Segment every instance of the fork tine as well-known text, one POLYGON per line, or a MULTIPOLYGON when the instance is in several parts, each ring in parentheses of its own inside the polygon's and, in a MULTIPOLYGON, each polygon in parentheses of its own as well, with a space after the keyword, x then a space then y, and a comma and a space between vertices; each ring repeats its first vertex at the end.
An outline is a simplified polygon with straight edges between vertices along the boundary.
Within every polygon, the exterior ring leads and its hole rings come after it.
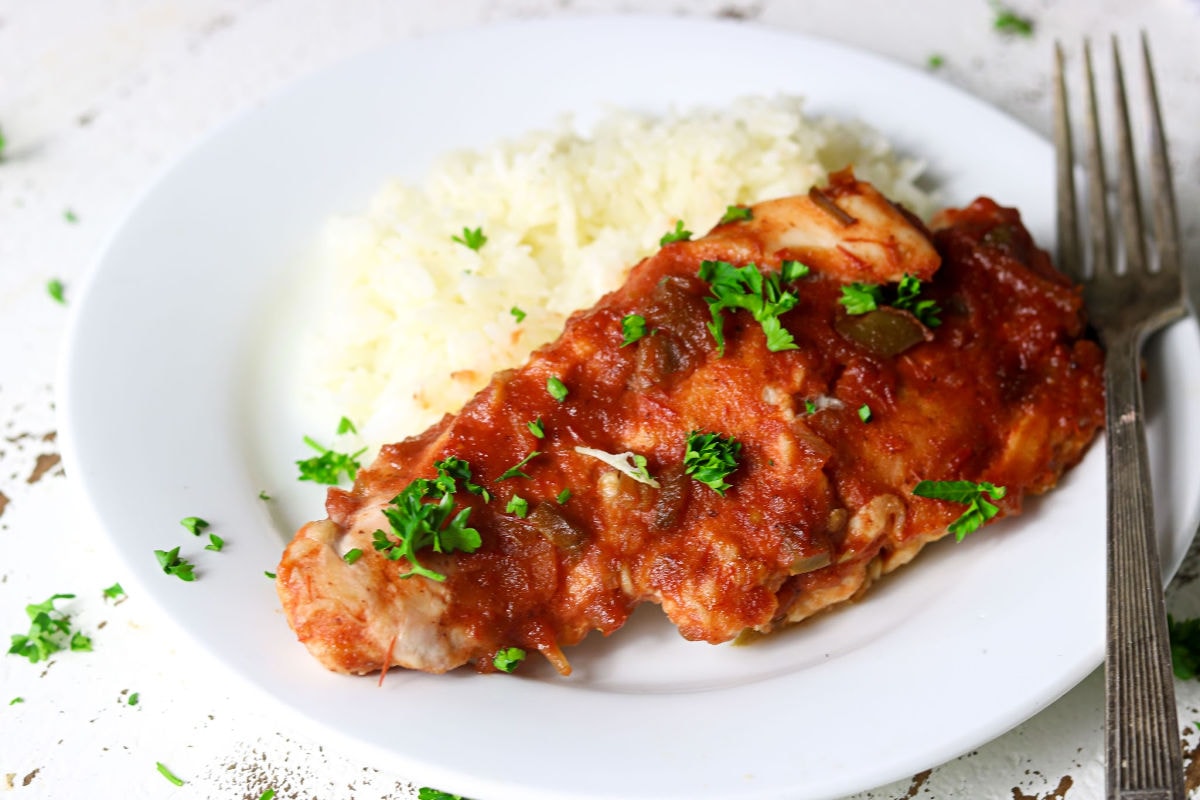
POLYGON ((1118 192, 1120 213, 1125 250, 1126 270, 1131 273, 1141 274, 1147 272, 1147 265, 1142 222, 1142 213, 1136 166, 1134 156, 1124 79, 1117 38, 1113 35, 1112 42, 1119 165, 1119 181, 1118 192))
POLYGON ((1076 281, 1080 281, 1084 278, 1082 256, 1080 249, 1077 200, 1074 176, 1074 155, 1064 74, 1064 57, 1061 44, 1056 41, 1054 66, 1055 102, 1055 140, 1057 188, 1057 236, 1059 269, 1076 281))
POLYGON ((1141 37, 1142 52, 1147 95, 1151 109, 1150 127, 1152 184, 1154 193, 1154 219, 1160 272, 1178 274, 1180 269, 1180 254, 1177 215, 1165 134, 1154 73, 1151 61, 1147 36, 1143 30, 1141 37))
POLYGON ((1088 138, 1088 166, 1087 170, 1088 228, 1090 234, 1093 274, 1115 273, 1114 256, 1108 221, 1107 180, 1102 145, 1090 41, 1085 38, 1083 45, 1085 80, 1086 117, 1088 138))

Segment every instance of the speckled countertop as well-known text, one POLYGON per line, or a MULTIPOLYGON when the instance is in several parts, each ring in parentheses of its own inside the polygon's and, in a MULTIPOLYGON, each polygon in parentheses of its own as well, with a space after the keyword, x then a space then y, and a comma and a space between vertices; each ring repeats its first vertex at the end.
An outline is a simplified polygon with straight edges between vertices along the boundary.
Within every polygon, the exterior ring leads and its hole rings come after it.
MULTIPOLYGON (((54 0, 36 3, 0 0, 0 129, 6 141, 0 166, 0 630, 7 634, 26 630, 25 606, 57 592, 77 595, 64 607, 93 643, 92 652, 63 652, 35 665, 14 656, 0 657, 0 789, 21 797, 136 797, 257 798, 269 788, 280 798, 404 798, 413 796, 422 776, 392 774, 292 730, 193 644, 144 596, 106 599, 102 591, 123 577, 99 524, 89 519, 58 459, 54 402, 56 363, 79 280, 138 197, 155 176, 216 126, 297 78, 365 50, 409 37, 508 19, 615 12, 708 16, 824 36, 923 67, 935 52, 945 60, 937 75, 1049 133, 1049 52, 1053 40, 1146 29, 1155 46, 1169 120, 1182 216, 1190 254, 1200 253, 1200 7, 1185 0, 1013 0, 1012 6, 1036 24, 1033 37, 1004 37, 992 29, 993 8, 983 0, 801 2, 782 0, 457 0, 438 3, 378 0, 54 0), (63 282, 65 305, 50 299, 46 287, 53 278, 63 282), (186 781, 177 789, 156 772, 158 761, 186 781)), ((978 750, 899 782, 856 795, 857 800, 923 797, 1022 800, 1100 797, 1103 684, 1098 671, 1037 716, 978 750)), ((1200 787, 1200 683, 1176 683, 1190 793, 1200 787)), ((1193 553, 1169 589, 1169 605, 1181 616, 1200 614, 1200 563, 1193 553)), ((864 758, 870 758, 870 720, 864 718, 864 758)), ((130 503, 137 500, 138 476, 130 475, 130 503)))

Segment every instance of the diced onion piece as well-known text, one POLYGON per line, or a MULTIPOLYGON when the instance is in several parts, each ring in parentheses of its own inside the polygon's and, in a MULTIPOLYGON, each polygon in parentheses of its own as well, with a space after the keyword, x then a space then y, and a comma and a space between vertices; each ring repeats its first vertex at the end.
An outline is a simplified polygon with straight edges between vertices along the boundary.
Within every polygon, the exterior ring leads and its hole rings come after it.
POLYGON ((574 448, 577 453, 595 458, 605 463, 636 481, 646 484, 654 488, 660 488, 659 482, 649 475, 645 468, 634 465, 634 458, 638 455, 630 451, 618 454, 613 454, 598 449, 578 446, 574 448))

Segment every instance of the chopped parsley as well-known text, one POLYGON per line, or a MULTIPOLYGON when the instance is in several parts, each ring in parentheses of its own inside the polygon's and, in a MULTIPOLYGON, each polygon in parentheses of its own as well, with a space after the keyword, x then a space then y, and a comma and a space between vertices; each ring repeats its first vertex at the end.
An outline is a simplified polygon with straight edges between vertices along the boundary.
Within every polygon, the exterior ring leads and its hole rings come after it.
POLYGON ((570 488, 564 488, 556 497, 556 502, 560 505, 565 504, 570 497, 571 497, 572 493, 570 488))
POLYGON ((120 583, 118 582, 107 588, 103 589, 103 597, 106 599, 115 600, 126 597, 126 593, 120 583))
POLYGON ((780 276, 783 283, 789 283, 807 276, 811 271, 810 267, 800 261, 792 260, 782 260, 780 270, 780 276))
POLYGON ((67 649, 74 651, 92 651, 92 644, 90 638, 71 628, 70 617, 55 607, 57 600, 73 599, 75 594, 53 594, 44 602, 25 606, 25 611, 30 620, 30 626, 27 634, 12 634, 8 654, 26 658, 33 664, 48 658, 51 654, 67 649))
POLYGON ((74 224, 78 222, 78 217, 72 209, 68 208, 63 211, 64 220, 69 223, 74 224))
POLYGON ((456 481, 461 480, 466 491, 481 496, 485 502, 490 502, 491 498, 490 492, 482 486, 472 482, 472 471, 468 462, 455 456, 451 456, 433 463, 437 473, 437 477, 434 482, 438 492, 453 494, 458 490, 456 481))
POLYGON ((781 274, 773 272, 764 274, 752 263, 740 268, 723 261, 703 261, 698 274, 701 279, 710 282, 712 297, 705 298, 713 318, 707 327, 717 343, 719 356, 724 354, 723 311, 730 308, 748 310, 759 323, 766 337, 768 351, 775 352, 797 348, 791 333, 782 327, 780 315, 794 308, 798 300, 797 294, 781 289, 781 274))
POLYGON ((260 500, 267 501, 271 500, 271 496, 264 490, 259 490, 258 497, 260 500))
POLYGON ((988 482, 954 481, 939 481, 921 480, 912 491, 916 496, 965 504, 969 507, 962 515, 948 526, 948 531, 955 534, 956 540, 961 542, 967 535, 975 531, 998 513, 998 508, 986 499, 999 500, 1006 495, 1006 487, 998 486, 988 482))
POLYGON ((156 767, 159 773, 171 783, 177 787, 184 785, 185 781, 174 774, 170 769, 160 762, 156 762, 156 767))
POLYGON ((224 547, 224 540, 219 536, 210 532, 209 537, 209 544, 203 549, 211 551, 220 552, 224 547))
POLYGON ((276 791, 272 788, 268 788, 261 793, 258 800, 274 800, 276 795, 276 791))
POLYGON ((523 519, 527 517, 529 505, 527 500, 518 495, 514 494, 507 504, 505 511, 523 519))
POLYGON ((817 409, 815 402, 809 399, 805 399, 805 410, 807 414, 812 414, 816 413, 817 409))
POLYGON ((16 696, 11 699, 7 705, 11 706, 19 704, 22 704, 26 702, 24 698, 20 696, 16 696))
POLYGON ((551 375, 547 380, 546 384, 548 393, 558 402, 564 402, 569 393, 569 391, 564 383, 556 376, 551 375))
POLYGON ((201 518, 193 516, 189 516, 180 520, 180 524, 191 533, 195 536, 200 536, 202 531, 210 526, 210 523, 201 518))
POLYGON ((531 477, 520 469, 535 457, 541 454, 539 451, 533 451, 512 467, 508 469, 497 478, 497 482, 518 477, 530 478, 531 477))
POLYGON ((1032 37, 1034 30, 1034 21, 1030 18, 1022 15, 998 2, 991 3, 994 14, 993 21, 993 27, 996 31, 1015 36, 1032 37))
POLYGON ((358 548, 352 548, 343 555, 343 559, 347 565, 352 565, 363 556, 363 551, 358 548))
POLYGON ((4 151, 7 145, 7 141, 1 130, 0 132, 0 160, 3 160, 4 155, 4 151))
POLYGON ((540 417, 535 420, 527 423, 527 428, 534 437, 540 439, 544 438, 545 434, 544 423, 540 417))
POLYGON ((752 212, 749 207, 736 205, 729 205, 718 223, 719 225, 731 222, 752 219, 752 212))
POLYGON ((690 475, 699 482, 708 486, 719 494, 724 495, 730 484, 724 479, 738 468, 741 443, 730 437, 723 437, 715 433, 702 433, 693 430, 688 436, 684 458, 685 473, 690 475))
POLYGON ((631 314, 624 317, 621 322, 623 336, 623 340, 620 346, 623 347, 634 343, 644 337, 646 333, 646 319, 640 315, 635 314, 631 314))
POLYGON ((941 68, 945 63, 945 58, 941 54, 933 53, 927 59, 927 67, 934 70, 941 68))
POLYGON ((310 481, 325 485, 337 485, 341 481, 343 473, 348 480, 353 480, 361 466, 357 458, 367 451, 365 447, 352 454, 340 453, 324 447, 306 435, 302 441, 316 451, 320 454, 308 459, 295 461, 300 471, 299 480, 310 481))
POLYGON ((463 796, 451 794, 440 790, 428 787, 421 787, 418 791, 418 800, 469 800, 463 796))
POLYGON ((482 246, 487 243, 487 237, 483 234, 481 226, 471 230, 464 226, 462 236, 453 236, 452 240, 465 246, 474 251, 479 251, 482 246))
POLYGON ((342 416, 339 421, 336 431, 338 435, 344 435, 348 433, 357 434, 358 432, 353 422, 347 416, 342 416))
POLYGON ((648 473, 646 457, 629 451, 615 455, 599 449, 578 446, 574 448, 577 453, 595 458, 605 463, 636 481, 649 485, 655 488, 660 488, 660 484, 648 473))
POLYGON ((274 572, 264 570, 264 576, 271 580, 276 580, 277 576, 274 572))
POLYGON ((65 305, 64 285, 61 280, 55 278, 48 281, 46 287, 47 292, 52 299, 61 304, 65 305))
POLYGON ((137 706, 140 700, 140 695, 138 692, 134 692, 129 695, 127 702, 128 706, 137 706))
POLYGON ((382 510, 391 527, 390 534, 378 529, 373 534, 374 548, 391 560, 405 559, 411 568, 402 578, 418 575, 437 581, 445 581, 445 576, 421 565, 416 552, 430 546, 436 553, 448 553, 456 550, 469 553, 478 549, 482 540, 477 530, 466 525, 471 508, 464 508, 452 516, 457 485, 456 477, 461 476, 467 463, 456 458, 454 470, 446 468, 448 460, 440 462, 438 479, 418 479, 413 481, 382 510))
POLYGON ((942 323, 937 316, 941 311, 935 301, 920 299, 922 281, 906 273, 896 286, 894 299, 890 303, 886 300, 883 286, 856 282, 842 287, 842 295, 839 301, 849 315, 859 315, 877 310, 880 306, 889 305, 897 309, 909 311, 923 324, 931 328, 936 327, 942 323))
POLYGON ((517 647, 508 647, 500 649, 493 658, 493 665, 496 669, 511 674, 524 659, 527 653, 522 649, 517 647))
POLYGON ((514 318, 517 324, 521 324, 527 316, 527 313, 518 307, 514 306, 510 309, 510 313, 514 318))
POLYGON ((674 230, 668 232, 661 237, 660 242, 660 248, 671 243, 690 240, 692 236, 692 232, 684 229, 684 224, 682 220, 677 220, 674 230))
POLYGON ((1172 663, 1175 676, 1183 681, 1200 677, 1200 618, 1177 620, 1168 614, 1168 626, 1172 663))
POLYGON ((160 566, 165 574, 174 576, 185 582, 191 582, 195 580, 194 565, 179 556, 179 548, 178 546, 169 551, 157 550, 153 551, 160 566))
POLYGON ((872 412, 869 406, 865 403, 859 407, 857 413, 861 421, 865 423, 869 422, 872 417, 872 412))

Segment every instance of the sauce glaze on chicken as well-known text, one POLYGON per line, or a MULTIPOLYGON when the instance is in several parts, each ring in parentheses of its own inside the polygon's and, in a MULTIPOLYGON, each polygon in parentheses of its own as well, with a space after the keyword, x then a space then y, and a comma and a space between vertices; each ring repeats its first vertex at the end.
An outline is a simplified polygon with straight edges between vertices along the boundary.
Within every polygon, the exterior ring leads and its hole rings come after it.
POLYGON ((565 674, 571 670, 562 650, 593 631, 613 634, 640 602, 658 603, 685 638, 719 644, 748 631, 767 632, 858 596, 878 577, 909 561, 963 512, 962 505, 912 494, 921 479, 987 481, 1006 488, 999 515, 1017 514, 1025 494, 1046 492, 1078 460, 1103 423, 1102 352, 1086 335, 1080 294, 1033 243, 1016 212, 985 199, 935 217, 931 231, 846 171, 821 192, 753 205, 750 219, 722 224, 702 239, 672 243, 633 269, 624 286, 570 319, 563 334, 518 369, 502 372, 466 406, 420 435, 385 447, 349 490, 329 490, 326 519, 303 526, 285 551, 276 582, 288 621, 311 653, 332 671, 366 673, 398 666, 440 673, 468 663, 489 672, 497 651, 512 646, 540 652, 565 674), (466 461, 491 500, 460 489, 453 500, 482 538, 474 553, 421 551, 420 562, 446 578, 402 577, 409 567, 373 549, 374 531, 390 529, 382 511, 414 479, 435 477, 434 463, 452 456, 466 461), (811 267, 811 274, 789 285, 799 302, 780 318, 797 349, 770 352, 761 327, 747 311, 725 312, 723 355, 708 328, 710 285, 697 275, 705 260, 772 271, 792 259, 811 267), (846 283, 895 284, 907 275, 922 280, 921 295, 939 306, 940 326, 928 327, 906 312, 886 311, 865 334, 839 301, 846 283), (683 472, 684 445, 691 431, 718 433, 742 443, 739 460, 723 496, 683 472), (658 487, 641 482, 574 448, 641 454, 658 487), (622 320, 633 313, 645 318, 648 335, 623 348, 622 320), (541 453, 521 468, 528 477, 497 479, 533 451, 541 453), (514 494, 528 502, 526 518, 505 511, 514 494), (569 390, 561 403, 546 390, 552 375, 569 390), (541 419, 546 437, 534 438, 526 423, 541 419), (354 547, 364 554, 351 565, 341 556, 354 547), (908 335, 897 345, 893 327, 908 335))

